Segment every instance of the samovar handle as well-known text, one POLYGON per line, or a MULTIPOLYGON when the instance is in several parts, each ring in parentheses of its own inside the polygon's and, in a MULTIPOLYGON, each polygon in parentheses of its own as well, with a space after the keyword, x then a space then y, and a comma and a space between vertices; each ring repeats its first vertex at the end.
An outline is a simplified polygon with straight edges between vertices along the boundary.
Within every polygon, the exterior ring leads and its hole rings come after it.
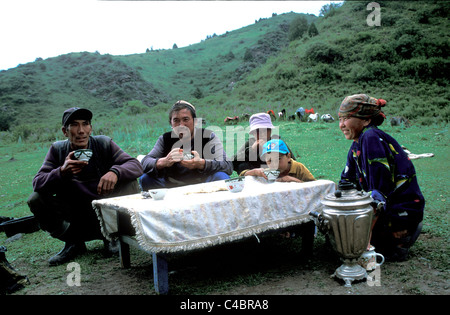
POLYGON ((310 211, 309 214, 311 216, 314 218, 314 222, 321 232, 328 232, 330 229, 329 221, 323 217, 324 216, 320 213, 315 211, 310 211))
POLYGON ((374 210, 374 214, 377 215, 384 209, 385 203, 386 202, 374 200, 369 204, 373 207, 374 210))

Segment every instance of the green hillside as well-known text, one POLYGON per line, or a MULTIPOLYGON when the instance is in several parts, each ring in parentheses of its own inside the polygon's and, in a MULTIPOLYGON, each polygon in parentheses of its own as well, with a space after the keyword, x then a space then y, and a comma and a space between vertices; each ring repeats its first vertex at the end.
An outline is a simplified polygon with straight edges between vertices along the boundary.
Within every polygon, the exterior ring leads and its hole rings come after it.
POLYGON ((300 106, 307 108, 313 107, 321 113, 329 112, 334 114, 343 98, 348 94, 365 93, 388 100, 387 115, 402 115, 418 123, 427 125, 436 122, 448 122, 450 113, 448 84, 449 62, 448 58, 449 46, 449 21, 450 3, 443 1, 417 1, 412 2, 378 1, 381 6, 381 26, 368 26, 366 20, 369 13, 366 9, 367 2, 348 1, 340 8, 316 22, 319 35, 311 38, 307 37, 290 43, 289 47, 270 59, 265 65, 254 70, 227 98, 226 104, 244 104, 259 103, 264 104, 266 111, 271 106, 293 112, 300 106))
POLYGON ((51 141, 60 136, 59 123, 62 110, 74 105, 92 108, 98 123, 97 132, 111 132, 111 130, 139 128, 149 123, 155 128, 167 128, 166 109, 178 99, 188 100, 198 107, 200 116, 215 124, 220 124, 225 116, 261 111, 286 109, 291 114, 300 106, 334 114, 340 102, 346 95, 364 92, 387 100, 386 114, 391 115, 402 115, 418 124, 449 123, 448 91, 449 1, 377 1, 381 6, 381 26, 368 26, 367 21, 367 1, 349 1, 321 17, 291 13, 275 15, 268 19, 261 19, 253 24, 224 34, 210 36, 202 42, 182 48, 150 51, 146 53, 122 56, 101 55, 97 53, 74 53, 29 63, 0 73, 0 135, 0 140, 7 141, 27 140, 34 141, 51 141), (313 21, 319 34, 311 37, 307 33, 292 41, 292 24, 301 17, 305 18, 310 26, 313 21))
MULTIPOLYGON (((275 55, 289 44, 288 35, 290 23, 299 15, 291 13, 289 14, 276 15, 269 19, 261 19, 254 24, 231 32, 216 36, 212 36, 200 43, 177 49, 152 51, 146 54, 133 55, 118 57, 123 62, 137 69, 147 81, 152 82, 160 89, 167 92, 171 96, 173 101, 180 99, 190 99, 194 96, 194 92, 198 89, 203 96, 209 96, 219 92, 231 90, 232 82, 240 81, 251 71, 266 61, 268 57, 275 55)), ((300 15, 305 17, 310 22, 318 18, 312 15, 300 15)))
POLYGON ((62 111, 68 107, 77 106, 85 106, 100 111, 107 111, 114 108, 121 107, 129 100, 140 99, 144 104, 151 106, 162 101, 164 94, 154 88, 153 84, 144 80, 139 72, 109 55, 104 55, 88 53, 73 53, 43 60, 39 60, 7 71, 0 72, 0 112, 10 116, 16 124, 43 123, 47 125, 49 121, 59 120, 62 111))

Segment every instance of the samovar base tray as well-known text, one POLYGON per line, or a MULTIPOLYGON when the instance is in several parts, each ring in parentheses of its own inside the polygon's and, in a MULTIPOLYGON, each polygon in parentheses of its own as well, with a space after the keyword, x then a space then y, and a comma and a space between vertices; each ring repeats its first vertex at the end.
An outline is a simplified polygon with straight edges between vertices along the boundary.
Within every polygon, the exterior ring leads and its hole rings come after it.
POLYGON ((367 278, 367 273, 366 269, 361 266, 356 261, 350 261, 346 260, 341 266, 337 268, 335 272, 332 276, 336 277, 345 281, 345 287, 351 287, 351 283, 356 280, 361 280, 367 278))

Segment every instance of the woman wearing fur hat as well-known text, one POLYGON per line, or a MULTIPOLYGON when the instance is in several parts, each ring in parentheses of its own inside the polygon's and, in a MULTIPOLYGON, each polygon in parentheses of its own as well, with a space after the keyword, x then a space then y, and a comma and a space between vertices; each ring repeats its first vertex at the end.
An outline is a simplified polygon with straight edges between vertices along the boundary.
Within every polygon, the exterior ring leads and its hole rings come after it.
POLYGON ((359 188, 371 193, 372 197, 378 205, 372 229, 371 243, 375 248, 389 259, 399 261, 406 260, 410 248, 415 242, 421 231, 425 200, 419 187, 414 166, 402 148, 394 138, 378 128, 383 122, 386 117, 382 110, 386 103, 384 99, 377 99, 364 94, 357 94, 345 98, 339 108, 339 126, 346 139, 353 141, 348 153, 346 166, 341 175, 341 180, 352 182, 359 188))

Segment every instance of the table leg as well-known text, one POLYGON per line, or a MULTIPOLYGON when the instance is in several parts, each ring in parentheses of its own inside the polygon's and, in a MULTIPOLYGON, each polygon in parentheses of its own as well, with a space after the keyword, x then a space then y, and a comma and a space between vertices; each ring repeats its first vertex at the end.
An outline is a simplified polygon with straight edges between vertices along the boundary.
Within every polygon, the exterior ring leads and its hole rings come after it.
POLYGON ((168 265, 166 260, 160 255, 154 253, 152 254, 153 264, 154 284, 155 290, 157 294, 167 294, 169 289, 168 280, 168 265))
POLYGON ((301 229, 302 229, 301 233, 302 239, 302 253, 308 256, 312 255, 313 251, 313 247, 315 230, 315 223, 313 221, 302 224, 301 229))
POLYGON ((130 246, 119 238, 119 252, 121 268, 129 268, 130 266, 130 246))

